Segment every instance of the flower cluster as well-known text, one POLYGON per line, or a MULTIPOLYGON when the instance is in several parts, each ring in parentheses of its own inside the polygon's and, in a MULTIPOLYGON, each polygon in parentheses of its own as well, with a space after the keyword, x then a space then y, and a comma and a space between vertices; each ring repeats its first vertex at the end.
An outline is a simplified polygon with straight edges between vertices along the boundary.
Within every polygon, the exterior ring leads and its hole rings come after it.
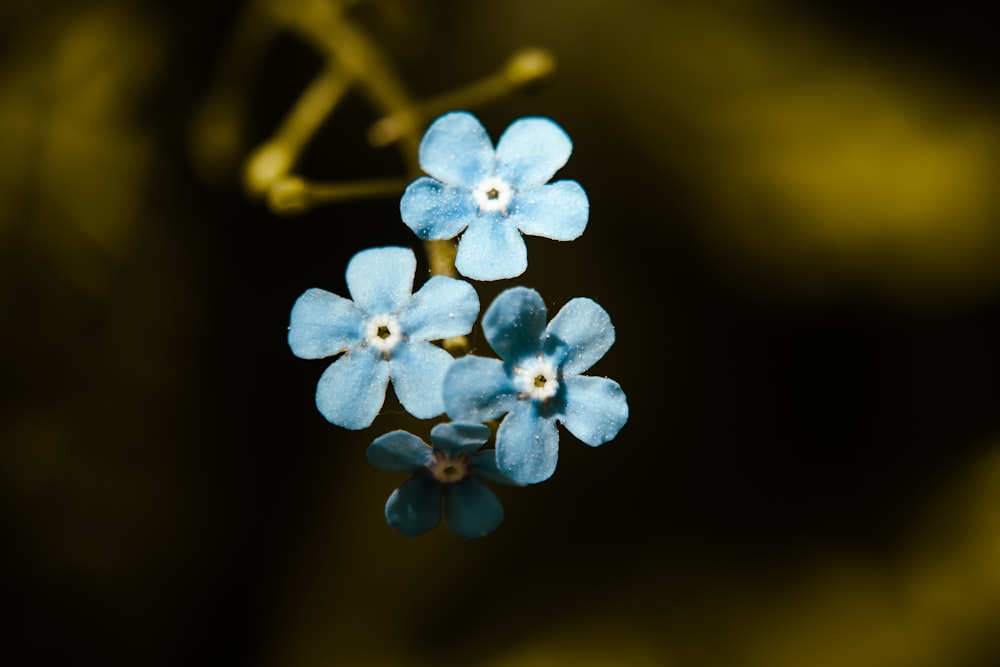
POLYGON ((527 269, 527 251, 521 233, 564 241, 573 240, 582 234, 588 222, 589 202, 583 189, 576 181, 566 180, 548 183, 558 169, 565 165, 573 148, 570 139, 558 125, 545 118, 524 118, 513 123, 502 135, 495 150, 485 130, 476 118, 466 112, 453 112, 439 118, 428 129, 419 147, 420 166, 431 176, 419 178, 408 187, 401 201, 402 220, 422 239, 436 240, 451 239, 462 233, 454 263, 460 274, 476 280, 493 280, 516 277, 527 269))
POLYGON ((556 467, 559 439, 555 421, 559 420, 573 435, 590 446, 598 446, 615 437, 628 418, 628 405, 619 384, 607 378, 581 375, 603 356, 614 341, 614 330, 607 312, 589 298, 576 298, 567 303, 546 326, 546 307, 540 295, 532 289, 517 286, 500 294, 486 312, 481 323, 488 342, 501 360, 470 355, 454 361, 445 378, 444 401, 449 418, 485 422, 503 417, 496 436, 497 463, 501 471, 522 483, 536 483, 549 479, 556 467))
MULTIPOLYGON (((518 485, 542 483, 556 471, 559 441, 557 422, 592 448, 614 439, 628 419, 629 408, 621 387, 611 379, 583 374, 605 355, 616 338, 609 314, 590 298, 573 298, 548 322, 544 299, 532 288, 516 287, 503 291, 484 313, 480 326, 497 359, 468 355, 457 358, 432 342, 470 333, 481 309, 477 294, 470 282, 443 276, 431 277, 413 294, 417 258, 408 248, 386 247, 361 251, 349 262, 345 276, 351 300, 317 288, 306 291, 293 306, 288 340, 294 355, 308 359, 337 357, 320 377, 315 398, 320 413, 333 424, 350 429, 367 429, 381 410, 390 379, 399 404, 417 419, 430 419, 445 414, 454 421, 436 425, 430 432, 431 445, 405 431, 393 431, 372 441, 367 459, 380 470, 413 474, 391 494, 385 509, 386 522, 407 537, 424 533, 444 521, 454 535, 471 538, 491 533, 504 518, 500 503, 482 480, 518 485), (484 423, 499 420, 492 449, 483 449, 493 433, 484 423)), ((521 234, 571 241, 585 231, 590 206, 583 188, 573 180, 549 181, 568 159, 573 146, 565 132, 548 118, 526 118, 516 121, 502 135, 495 149, 482 125, 469 113, 453 112, 438 119, 427 129, 419 148, 420 165, 428 175, 409 185, 400 203, 401 219, 422 239, 442 240, 459 237, 455 265, 459 273, 476 281, 517 277, 527 268, 527 249, 521 234)))
POLYGON ((469 538, 480 537, 493 531, 502 521, 504 514, 498 498, 482 483, 481 479, 508 484, 512 482, 497 470, 495 452, 491 450, 478 451, 490 436, 490 428, 478 423, 453 422, 437 425, 430 431, 431 447, 407 431, 394 431, 380 437, 371 443, 367 452, 367 459, 379 469, 389 472, 411 472, 413 476, 392 493, 386 504, 385 515, 388 523, 406 536, 416 536, 436 527, 442 519, 442 503, 448 527, 456 535, 469 538))
POLYGON ((294 355, 310 360, 344 354, 328 367, 320 379, 316 396, 317 408, 330 422, 348 429, 368 428, 382 407, 389 379, 401 404, 411 415, 426 420, 444 412, 442 390, 445 374, 453 360, 449 352, 428 342, 469 333, 479 313, 479 300, 470 283, 442 276, 432 277, 417 293, 411 295, 417 260, 411 249, 389 247, 364 250, 350 260, 345 277, 353 301, 314 287, 304 293, 293 306, 289 330, 289 343, 294 355))

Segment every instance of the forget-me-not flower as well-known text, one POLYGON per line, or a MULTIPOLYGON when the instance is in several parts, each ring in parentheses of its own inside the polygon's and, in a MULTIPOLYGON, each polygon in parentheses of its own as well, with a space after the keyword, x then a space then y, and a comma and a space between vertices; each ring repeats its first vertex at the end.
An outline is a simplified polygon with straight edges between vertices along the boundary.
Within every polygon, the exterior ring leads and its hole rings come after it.
POLYGON ((432 447, 406 431, 393 431, 374 440, 367 450, 367 459, 378 468, 390 472, 412 472, 413 476, 391 494, 384 509, 387 523, 409 538, 429 531, 440 523, 443 511, 446 524, 451 532, 463 538, 481 537, 495 530, 503 520, 504 513, 499 501, 492 491, 483 484, 481 479, 508 484, 513 483, 497 470, 494 450, 477 451, 489 439, 490 429, 482 424, 454 422, 436 425, 430 433, 432 447))
POLYGON ((419 164, 430 177, 422 177, 410 184, 401 200, 401 218, 420 238, 436 240, 451 239, 464 232, 459 242, 455 264, 461 275, 478 280, 496 280, 520 275, 527 268, 527 251, 521 233, 563 241, 573 240, 582 234, 588 222, 589 202, 583 189, 575 180, 548 182, 567 161, 572 151, 572 142, 559 126, 547 118, 532 117, 516 120, 502 135, 495 149, 486 131, 477 119, 467 112, 452 112, 437 119, 427 130, 419 146, 419 164))
POLYGON ((548 479, 556 468, 559 437, 555 421, 561 422, 573 435, 592 447, 613 439, 628 420, 629 409, 621 386, 609 378, 580 375, 604 356, 616 337, 608 313, 590 298, 575 298, 568 302, 546 326, 547 309, 539 294, 530 288, 518 287, 501 292, 483 315, 482 326, 488 342, 503 360, 468 355, 456 360, 446 375, 444 389, 446 412, 453 419, 485 422, 506 415, 500 424, 496 440, 497 463, 501 472, 519 483, 536 483, 548 479))
POLYGON ((442 276, 431 277, 416 294, 411 295, 417 260, 410 248, 383 247, 358 252, 348 264, 345 280, 353 301, 314 287, 300 296, 292 309, 288 337, 293 354, 304 359, 319 359, 344 353, 322 374, 317 387, 316 404, 323 416, 333 424, 354 430, 369 427, 381 409, 389 379, 401 404, 412 415, 425 420, 443 413, 442 380, 453 359, 447 351, 427 341, 468 334, 479 312, 478 295, 468 282, 442 276))

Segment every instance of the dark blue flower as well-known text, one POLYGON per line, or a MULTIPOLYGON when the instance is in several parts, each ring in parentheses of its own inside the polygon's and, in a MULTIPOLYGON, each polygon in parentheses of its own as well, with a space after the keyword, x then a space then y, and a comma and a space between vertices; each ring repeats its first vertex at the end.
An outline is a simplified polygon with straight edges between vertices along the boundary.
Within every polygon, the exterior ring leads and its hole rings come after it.
POLYGON ((454 359, 447 351, 427 341, 467 334, 479 313, 479 299, 469 283, 440 275, 430 278, 416 294, 411 294, 416 266, 415 254, 409 248, 390 247, 365 250, 353 256, 346 269, 346 282, 353 301, 314 287, 300 296, 292 309, 288 340, 294 355, 311 360, 343 354, 320 376, 316 396, 317 407, 328 421, 348 429, 368 428, 381 409, 389 379, 402 406, 414 416, 425 420, 443 413, 442 389, 444 374, 454 359))
POLYGON ((538 483, 550 477, 556 468, 559 437, 555 421, 561 422, 575 437, 594 447, 613 439, 628 420, 629 408, 619 384, 607 378, 581 375, 602 357, 614 342, 615 332, 607 312, 591 299, 577 298, 568 302, 546 327, 547 310, 538 292, 521 286, 502 292, 485 312, 482 323, 487 340, 503 360, 470 355, 456 360, 446 375, 444 387, 445 412, 453 419, 485 422, 505 416, 498 429, 496 443, 497 461, 500 471, 519 483, 538 483))
POLYGON ((520 275, 527 267, 527 251, 521 233, 564 241, 573 240, 582 234, 588 222, 589 202, 583 189, 576 181, 566 180, 547 183, 567 161, 572 151, 571 140, 558 125, 546 118, 523 118, 511 124, 501 137, 495 150, 486 131, 476 118, 467 112, 453 112, 438 118, 426 131, 419 148, 420 165, 430 177, 421 177, 408 187, 401 201, 401 218, 420 238, 438 240, 454 238, 465 230, 459 242, 455 264, 461 274, 477 280, 496 280, 520 275))
POLYGON ((414 474, 390 495, 385 508, 387 523, 409 538, 431 530, 441 522, 442 508, 446 524, 451 532, 463 538, 478 538, 495 530, 503 520, 504 512, 494 493, 482 483, 481 479, 508 484, 513 483, 497 470, 494 450, 477 451, 489 439, 490 429, 480 424, 454 422, 436 425, 430 433, 432 447, 407 431, 395 431, 379 437, 367 449, 367 459, 379 469, 390 472, 409 472, 414 474))

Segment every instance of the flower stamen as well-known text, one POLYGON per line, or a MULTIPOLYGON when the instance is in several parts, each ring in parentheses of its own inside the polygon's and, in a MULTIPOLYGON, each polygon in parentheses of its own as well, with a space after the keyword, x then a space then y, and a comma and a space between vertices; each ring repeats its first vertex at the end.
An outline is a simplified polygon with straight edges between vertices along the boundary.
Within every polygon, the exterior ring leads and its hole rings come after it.
POLYGON ((513 194, 513 190, 509 184, 497 177, 493 176, 485 179, 473 189, 473 196, 481 214, 499 211, 504 216, 509 215, 507 210, 513 194))
POLYGON ((543 356, 526 360, 514 368, 515 384, 519 390, 519 398, 531 398, 543 402, 554 396, 559 389, 558 374, 553 364, 543 356))
POLYGON ((433 461, 427 466, 434 478, 438 481, 444 483, 452 483, 457 482, 465 478, 469 472, 469 467, 470 460, 468 455, 464 454, 459 454, 453 458, 446 453, 435 449, 433 461))
POLYGON ((371 345, 380 351, 387 358, 392 349, 403 339, 398 323, 393 316, 385 315, 374 317, 369 321, 365 337, 367 345, 371 345))

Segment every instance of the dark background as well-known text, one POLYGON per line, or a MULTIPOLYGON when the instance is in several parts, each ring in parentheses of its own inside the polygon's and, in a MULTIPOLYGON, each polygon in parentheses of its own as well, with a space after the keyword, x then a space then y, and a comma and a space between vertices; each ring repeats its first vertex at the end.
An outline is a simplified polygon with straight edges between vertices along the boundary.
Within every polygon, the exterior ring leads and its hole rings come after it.
MULTIPOLYGON (((392 401, 368 432, 348 433, 325 422, 312 405, 315 383, 326 364, 293 358, 285 340, 290 305, 309 286, 344 294, 343 269, 354 252, 375 245, 418 245, 399 219, 397 198, 339 204, 284 220, 242 194, 237 168, 212 170, 199 163, 192 127, 241 8, 240 3, 131 2, 0 4, 0 303, 5 354, 0 362, 0 493, 5 599, 17 618, 3 647, 11 663, 327 665, 990 665, 1000 657, 1000 493, 1000 206, 994 185, 1000 160, 1000 108, 993 87, 996 45, 987 23, 959 4, 930 13, 900 3, 666 2, 361 2, 346 15, 378 43, 416 97, 431 96, 491 73, 523 45, 550 47, 559 69, 548 85, 474 110, 494 137, 521 115, 549 115, 574 138, 574 155, 559 176, 580 181, 591 199, 590 226, 573 244, 529 239, 529 271, 519 279, 477 286, 484 306, 503 288, 520 283, 539 289, 553 313, 572 296, 590 296, 611 312, 619 341, 592 372, 617 379, 629 397, 632 418, 615 441, 592 451, 563 431, 559 470, 545 485, 498 491, 508 515, 495 535, 470 543, 439 531, 408 541, 383 524, 383 501, 401 479, 372 470, 362 454, 370 439, 397 427, 427 433, 392 401)), ((351 94, 309 146, 300 172, 321 181, 402 174, 398 153, 365 145, 364 131, 379 115, 351 94)), ((240 156, 266 138, 322 63, 316 52, 289 34, 270 45, 252 72, 240 156)), ((489 353, 477 329, 473 351, 489 353)))

